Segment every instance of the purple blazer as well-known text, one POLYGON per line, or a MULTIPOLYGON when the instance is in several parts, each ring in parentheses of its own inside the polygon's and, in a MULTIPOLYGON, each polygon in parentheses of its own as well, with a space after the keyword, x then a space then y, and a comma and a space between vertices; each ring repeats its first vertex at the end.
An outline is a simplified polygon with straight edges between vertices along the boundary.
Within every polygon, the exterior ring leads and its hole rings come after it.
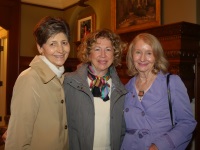
POLYGON ((192 138, 192 134, 196 126, 196 122, 192 113, 190 101, 188 96, 186 87, 178 75, 171 75, 169 84, 171 92, 172 107, 174 123, 176 124, 174 128, 172 128, 168 99, 166 79, 166 75, 159 73, 157 77, 152 85, 149 90, 145 93, 141 103, 138 99, 137 93, 135 87, 135 83, 136 77, 133 77, 126 85, 126 89, 128 90, 128 94, 126 95, 124 109, 124 115, 126 123, 126 133, 122 145, 121 150, 149 150, 150 145, 153 143, 157 146, 159 150, 184 150, 187 146, 192 138))

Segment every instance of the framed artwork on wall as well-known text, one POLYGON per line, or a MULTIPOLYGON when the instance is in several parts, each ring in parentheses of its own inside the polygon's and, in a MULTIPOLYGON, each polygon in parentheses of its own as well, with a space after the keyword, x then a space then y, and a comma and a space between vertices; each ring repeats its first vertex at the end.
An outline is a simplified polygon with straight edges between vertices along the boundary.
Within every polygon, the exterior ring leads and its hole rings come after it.
POLYGON ((143 29, 160 25, 160 16, 161 12, 160 7, 160 0, 111 0, 111 26, 114 32, 119 33, 123 33, 136 30, 143 29))
POLYGON ((77 28, 77 41, 81 41, 85 36, 91 32, 93 32, 95 29, 95 15, 93 14, 91 15, 90 15, 80 19, 78 19, 77 28))

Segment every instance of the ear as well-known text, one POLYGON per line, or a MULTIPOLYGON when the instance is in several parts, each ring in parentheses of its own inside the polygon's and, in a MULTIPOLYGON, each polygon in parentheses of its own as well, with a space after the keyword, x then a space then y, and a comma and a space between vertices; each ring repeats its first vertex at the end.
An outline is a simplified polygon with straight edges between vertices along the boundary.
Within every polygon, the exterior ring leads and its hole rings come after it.
POLYGON ((41 54, 43 53, 43 48, 39 46, 41 45, 37 44, 37 48, 40 55, 41 54))

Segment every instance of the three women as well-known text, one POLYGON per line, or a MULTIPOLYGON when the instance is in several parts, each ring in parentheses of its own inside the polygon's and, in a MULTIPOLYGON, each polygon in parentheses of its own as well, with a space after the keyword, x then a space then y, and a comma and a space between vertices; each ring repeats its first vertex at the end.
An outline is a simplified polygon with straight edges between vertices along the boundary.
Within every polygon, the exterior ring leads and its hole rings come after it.
MULTIPOLYGON (((69 147, 76 150, 83 149, 121 149, 142 149, 147 150, 168 149, 185 149, 189 142, 196 124, 192 113, 186 88, 180 78, 176 74, 170 77, 170 85, 175 126, 171 127, 170 113, 169 109, 166 79, 167 69, 168 63, 164 56, 162 48, 158 40, 152 35, 146 33, 140 34, 134 39, 130 45, 127 57, 127 63, 130 75, 134 76, 124 88, 114 67, 120 64, 124 43, 120 40, 119 36, 109 30, 104 29, 95 32, 88 35, 81 45, 78 53, 78 57, 82 63, 76 71, 66 75, 64 84, 66 99, 66 104, 68 117, 69 139, 69 147), (125 105, 123 109, 125 95, 126 95, 125 105), (126 122, 126 130, 125 128, 124 115, 126 122), (126 134, 124 139, 125 129, 126 134)), ((11 119, 9 124, 8 135, 6 142, 6 149, 11 149, 15 147, 31 148, 36 149, 63 149, 67 148, 67 135, 66 116, 64 104, 64 94, 62 90, 62 81, 63 65, 69 53, 69 33, 66 24, 62 24, 63 29, 58 30, 54 19, 49 18, 40 22, 35 31, 35 35, 38 49, 42 56, 37 56, 31 64, 31 67, 20 75, 15 85, 11 111, 12 111, 11 119), (50 114, 54 115, 54 118, 45 119, 50 114), (23 93, 19 88, 24 88, 27 93, 23 93), (15 135, 20 135, 17 141, 13 142, 16 137, 15 135), (53 105, 53 104, 58 105, 59 111, 53 105), (51 137, 49 131, 53 133, 51 137), (38 136, 38 133, 44 136, 38 136), (45 142, 41 140, 45 138, 45 142), (50 91, 57 91, 55 93, 50 91)))

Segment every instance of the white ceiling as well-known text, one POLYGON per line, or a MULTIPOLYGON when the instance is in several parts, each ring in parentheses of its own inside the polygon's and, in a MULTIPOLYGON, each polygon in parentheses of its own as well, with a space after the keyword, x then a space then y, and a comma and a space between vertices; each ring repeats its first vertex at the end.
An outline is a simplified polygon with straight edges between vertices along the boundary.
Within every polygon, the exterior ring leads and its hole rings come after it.
POLYGON ((44 6, 49 7, 60 9, 63 9, 72 5, 75 4, 81 0, 21 0, 21 2, 32 4, 44 6))

